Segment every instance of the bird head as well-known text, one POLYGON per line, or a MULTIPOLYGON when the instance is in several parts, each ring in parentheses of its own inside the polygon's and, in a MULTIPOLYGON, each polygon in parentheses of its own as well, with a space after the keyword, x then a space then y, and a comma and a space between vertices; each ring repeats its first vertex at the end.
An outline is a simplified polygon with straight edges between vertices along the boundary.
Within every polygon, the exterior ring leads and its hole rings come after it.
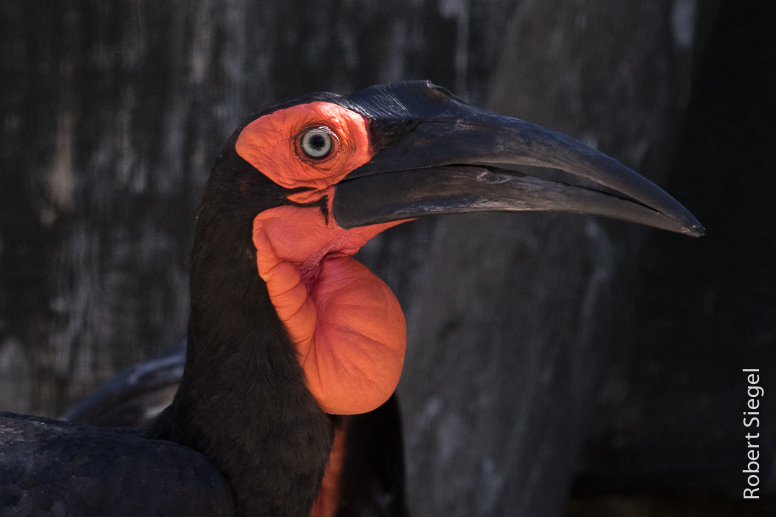
POLYGON ((559 211, 601 215, 696 236, 703 234, 702 226, 687 210, 657 186, 615 160, 567 136, 524 121, 478 109, 428 81, 410 81, 370 87, 348 96, 318 94, 280 103, 252 118, 234 133, 215 168, 230 175, 239 198, 251 199, 252 234, 258 272, 304 370, 307 387, 321 408, 332 415, 368 412, 383 403, 396 388, 402 370, 406 340, 406 326, 400 305, 388 287, 351 256, 372 237, 392 226, 425 215, 501 211, 559 211), (553 168, 583 178, 600 189, 546 180, 513 170, 517 166, 553 168))

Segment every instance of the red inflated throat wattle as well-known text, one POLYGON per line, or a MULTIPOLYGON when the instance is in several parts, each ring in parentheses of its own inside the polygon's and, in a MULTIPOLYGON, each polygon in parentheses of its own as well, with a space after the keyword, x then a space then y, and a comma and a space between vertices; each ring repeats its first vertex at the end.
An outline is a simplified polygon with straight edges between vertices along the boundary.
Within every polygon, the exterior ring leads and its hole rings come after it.
MULTIPOLYGON (((257 250, 257 265, 278 315, 297 349, 309 389, 322 409, 329 414, 355 414, 371 411, 387 400, 396 388, 402 370, 406 344, 406 327, 403 313, 394 295, 382 281, 351 256, 372 237, 402 221, 345 230, 324 214, 320 207, 281 206, 261 212, 253 222, 253 241, 257 250)), ((311 189, 291 196, 292 202, 309 203, 326 197, 330 215, 335 185, 348 173, 368 161, 374 155, 369 145, 368 125, 361 115, 331 103, 315 102, 277 111, 253 121, 241 132, 236 144, 238 154, 277 184, 290 188, 306 187, 311 189), (320 159, 309 158, 299 150, 301 135, 311 128, 321 128, 331 134, 331 151, 320 159)))

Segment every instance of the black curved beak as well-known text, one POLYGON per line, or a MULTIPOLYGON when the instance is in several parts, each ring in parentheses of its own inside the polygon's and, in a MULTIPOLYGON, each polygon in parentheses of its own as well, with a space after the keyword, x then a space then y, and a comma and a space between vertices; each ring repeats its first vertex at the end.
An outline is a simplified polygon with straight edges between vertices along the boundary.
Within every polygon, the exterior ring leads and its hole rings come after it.
POLYGON ((333 217, 342 228, 349 228, 436 214, 506 211, 556 211, 601 215, 694 236, 703 236, 704 229, 691 213, 664 191, 623 164, 563 134, 517 119, 500 115, 468 105, 445 90, 425 81, 410 81, 372 87, 348 96, 348 106, 371 119, 372 144, 377 152, 369 162, 349 174, 336 187, 333 203, 333 217), (510 169, 520 165, 557 169, 588 180, 608 191, 533 177, 510 169))

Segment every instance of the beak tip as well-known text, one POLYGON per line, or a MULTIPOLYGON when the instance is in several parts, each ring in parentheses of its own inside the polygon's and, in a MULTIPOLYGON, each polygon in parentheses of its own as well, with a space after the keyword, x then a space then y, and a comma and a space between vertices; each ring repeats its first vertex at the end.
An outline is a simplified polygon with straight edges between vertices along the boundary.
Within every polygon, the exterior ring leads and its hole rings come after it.
POLYGON ((696 223, 686 227, 682 227, 682 232, 689 236, 696 237, 701 237, 705 235, 705 228, 701 224, 696 222, 696 223))
POLYGON ((705 235, 705 228, 696 217, 680 204, 676 203, 677 206, 672 210, 663 213, 667 215, 677 223, 678 229, 673 230, 684 235, 698 238, 705 235))

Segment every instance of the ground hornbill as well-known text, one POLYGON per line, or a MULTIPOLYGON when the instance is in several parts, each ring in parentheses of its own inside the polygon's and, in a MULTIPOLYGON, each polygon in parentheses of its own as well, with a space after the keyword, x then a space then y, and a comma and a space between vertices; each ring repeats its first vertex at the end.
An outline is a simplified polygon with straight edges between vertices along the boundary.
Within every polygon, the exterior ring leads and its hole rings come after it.
POLYGON ((237 129, 215 163, 200 205, 191 264, 191 312, 185 370, 175 399, 147 431, 94 427, 10 414, 0 416, 0 515, 309 516, 318 497, 315 514, 333 514, 337 507, 339 452, 341 416, 373 411, 392 395, 401 374, 406 337, 404 316, 389 287, 351 257, 368 240, 385 229, 422 215, 493 211, 555 210, 603 215, 697 236, 704 231, 692 215, 662 190, 618 162, 564 135, 521 121, 475 108, 429 82, 415 81, 370 87, 348 96, 315 94, 273 105, 237 129), (557 168, 602 186, 606 191, 549 181, 510 170, 519 165, 557 168), (331 455, 330 475, 320 487, 331 455))

